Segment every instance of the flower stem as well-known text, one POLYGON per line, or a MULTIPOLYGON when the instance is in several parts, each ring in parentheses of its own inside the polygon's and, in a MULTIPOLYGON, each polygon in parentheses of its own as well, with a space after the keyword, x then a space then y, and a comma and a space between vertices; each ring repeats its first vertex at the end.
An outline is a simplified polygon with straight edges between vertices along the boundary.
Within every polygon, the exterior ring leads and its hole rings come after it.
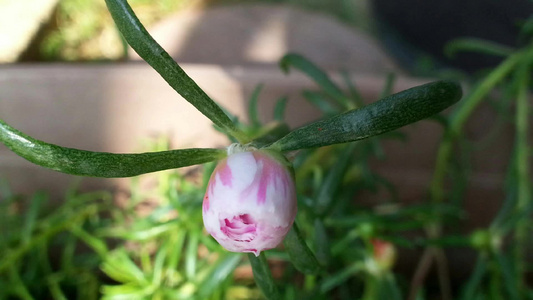
POLYGON ((448 127, 438 150, 436 165, 430 189, 431 198, 433 203, 440 203, 444 201, 444 179, 449 166, 449 160, 453 149, 453 145, 457 138, 461 136, 461 132, 465 123, 477 107, 481 104, 485 97, 498 83, 504 79, 523 58, 527 50, 526 51, 517 53, 511 56, 504 61, 481 82, 466 98, 452 116, 448 127))
POLYGON ((266 298, 270 300, 276 300, 281 299, 279 292, 275 284, 266 258, 264 252, 261 252, 257 258, 254 254, 248 254, 249 260, 252 267, 254 278, 258 286, 261 290, 266 298))
MULTIPOLYGON (((516 210, 519 214, 526 210, 531 203, 530 180, 530 172, 529 168, 530 164, 528 138, 528 125, 529 111, 528 86, 530 79, 529 69, 531 62, 525 64, 518 70, 517 75, 519 78, 519 88, 516 103, 516 148, 517 157, 516 161, 517 181, 517 197, 516 210)), ((516 277, 519 291, 523 289, 523 276, 525 271, 524 256, 528 233, 528 218, 523 217, 518 223, 515 232, 516 245, 515 252, 516 277)))

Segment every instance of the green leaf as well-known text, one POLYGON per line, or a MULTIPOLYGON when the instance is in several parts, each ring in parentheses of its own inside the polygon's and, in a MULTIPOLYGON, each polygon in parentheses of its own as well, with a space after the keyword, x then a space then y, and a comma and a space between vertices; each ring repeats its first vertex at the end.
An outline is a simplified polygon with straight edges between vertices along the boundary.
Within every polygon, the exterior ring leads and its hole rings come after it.
POLYGON ((37 192, 31 199, 29 208, 27 210, 25 219, 24 226, 21 232, 21 238, 23 243, 28 243, 30 239, 35 228, 36 224, 43 202, 48 201, 48 196, 43 192, 37 192))
POLYGON ((297 270, 310 275, 316 274, 320 271, 320 266, 315 256, 309 248, 301 235, 301 233, 296 223, 295 222, 285 238, 283 243, 289 255, 291 261, 297 270))
POLYGON ((315 240, 314 246, 316 254, 317 259, 319 263, 325 266, 329 263, 331 256, 331 245, 328 236, 327 232, 322 219, 316 218, 314 222, 314 242, 315 240))
POLYGON ((195 277, 196 273, 197 258, 198 252, 199 238, 200 232, 192 232, 189 236, 188 244, 186 253, 185 262, 185 271, 187 278, 191 279, 195 277))
POLYGON ((346 86, 347 86, 350 97, 351 102, 353 102, 353 106, 352 108, 363 106, 363 99, 361 95, 361 94, 352 81, 350 75, 347 71, 342 71, 341 74, 342 77, 346 86))
POLYGON ((346 146, 339 155, 336 163, 327 174, 320 186, 315 201, 315 212, 319 215, 323 215, 329 211, 335 202, 337 192, 342 184, 342 180, 349 165, 349 162, 357 145, 355 142, 346 146))
POLYGON ((309 91, 303 91, 303 94, 304 98, 320 110, 323 114, 331 116, 336 114, 339 113, 339 109, 326 100, 320 93, 309 91))
POLYGON ((223 158, 226 151, 217 149, 201 149, 197 148, 132 154, 118 154, 102 152, 95 152, 63 147, 38 140, 24 134, 0 120, 0 141, 17 154, 31 162, 41 166, 65 173, 82 176, 103 177, 129 177, 146 173, 200 164, 223 158))
POLYGON ((444 54, 449 57, 452 58, 459 52, 467 51, 498 56, 507 56, 512 54, 517 51, 512 48, 505 45, 499 44, 492 41, 485 40, 476 38, 458 38, 446 44, 444 48, 444 54))
POLYGON ((261 130, 257 133, 259 137, 255 138, 251 144, 258 148, 268 145, 277 140, 285 135, 291 131, 287 124, 275 121, 261 127, 261 130))
POLYGON ((152 275, 152 285, 157 286, 161 285, 162 279, 163 279, 165 274, 164 265, 165 261, 167 258, 168 254, 169 242, 162 244, 158 250, 154 260, 154 265, 152 275))
POLYGON ((458 83, 447 81, 438 81, 409 89, 389 96, 369 105, 298 128, 268 147, 281 151, 287 151, 331 145, 359 140, 387 132, 429 117, 443 110, 459 100, 463 94, 458 83))
POLYGON ((224 258, 219 261, 215 267, 201 284, 199 284, 198 293, 198 299, 207 299, 214 292, 216 288, 228 278, 235 269, 241 260, 241 254, 230 254, 224 258))
POLYGON ((462 291, 460 299, 465 300, 475 299, 476 294, 482 283, 484 277, 487 272, 487 268, 488 268, 486 260, 480 256, 479 256, 472 272, 462 291))
POLYGON ((164 223, 159 224, 155 224, 146 219, 137 221, 131 228, 114 228, 106 230, 100 231, 101 236, 119 238, 127 240, 144 241, 154 238, 170 231, 174 231, 180 229, 175 221, 171 221, 164 223))
POLYGON ((101 268, 104 273, 112 279, 122 283, 129 283, 144 284, 148 283, 143 272, 131 259, 125 249, 119 248, 113 252, 108 255, 102 264, 101 268))
POLYGON ((494 256, 495 260, 499 267, 500 271, 503 276, 504 286, 507 292, 509 298, 506 299, 511 299, 515 300, 520 299, 519 293, 520 289, 519 290, 520 284, 517 283, 522 279, 516 277, 515 275, 516 273, 508 258, 506 258, 500 251, 495 251, 494 256))
POLYGON ((171 247, 169 251, 169 259, 168 257, 166 268, 173 270, 177 269, 183 252, 183 247, 187 233, 183 229, 170 236, 169 243, 171 247))
POLYGON ((282 70, 286 73, 288 73, 291 66, 303 72, 316 82, 323 90, 329 96, 338 101, 344 105, 347 104, 348 100, 341 90, 337 86, 329 77, 329 76, 314 64, 302 56, 297 54, 290 53, 284 56, 280 61, 280 66, 282 70))
POLYGON ((386 78, 384 86, 381 93, 380 98, 383 98, 389 96, 392 92, 394 84, 396 79, 396 75, 393 73, 389 73, 386 78))
POLYGON ((376 278, 376 287, 375 285, 377 297, 373 299, 388 300, 399 300, 403 299, 400 289, 397 284, 394 275, 390 273, 387 273, 382 276, 376 278))
POLYGON ((351 277, 359 273, 364 270, 364 265, 360 263, 355 263, 341 270, 336 273, 329 275, 321 282, 320 289, 321 293, 325 293, 338 286, 342 284, 346 281, 351 277))
POLYGON ((270 300, 277 300, 282 298, 275 284, 267 261, 263 252, 257 257, 253 254, 248 254, 250 263, 252 267, 255 282, 261 290, 266 298, 270 300))
POLYGON ((234 124, 220 108, 183 70, 159 44, 153 39, 139 20, 129 5, 126 0, 105 0, 107 6, 119 30, 130 46, 149 64, 156 70, 171 87, 207 117, 216 125, 226 132, 232 135, 242 142, 247 142, 246 136, 236 128, 234 124))
POLYGON ((70 230, 73 235, 77 237, 82 241, 94 251, 103 258, 107 257, 109 251, 105 241, 92 235, 86 231, 82 229, 81 224, 76 224, 71 227, 70 230))
POLYGON ((283 121, 284 119, 284 117, 286 106, 288 99, 287 97, 281 97, 276 103, 274 110, 274 120, 279 121, 283 121))
POLYGON ((132 284, 124 284, 122 285, 103 285, 101 289, 102 293, 102 300, 140 300, 149 299, 148 296, 152 293, 154 288, 150 286, 140 286, 132 284))
POLYGON ((249 107, 249 111, 248 111, 251 124, 255 127, 259 127, 261 124, 259 117, 258 109, 257 105, 258 103, 259 95, 264 85, 260 84, 254 89, 254 90, 250 99, 249 107))

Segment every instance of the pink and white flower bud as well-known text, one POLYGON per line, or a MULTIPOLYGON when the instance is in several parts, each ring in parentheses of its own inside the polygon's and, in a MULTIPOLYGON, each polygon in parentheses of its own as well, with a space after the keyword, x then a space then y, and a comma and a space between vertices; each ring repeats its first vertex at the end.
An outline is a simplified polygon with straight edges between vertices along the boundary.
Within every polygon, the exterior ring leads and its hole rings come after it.
POLYGON ((392 268, 396 260, 396 250, 393 244, 387 241, 375 238, 370 241, 373 246, 373 255, 374 259, 378 265, 382 270, 388 270, 392 268))
POLYGON ((233 252, 250 252, 258 256, 261 251, 274 248, 281 243, 291 227, 295 218, 297 208, 294 178, 290 164, 281 154, 272 151, 258 150, 231 154, 218 164, 211 176, 203 202, 203 219, 206 230, 226 249, 233 252))

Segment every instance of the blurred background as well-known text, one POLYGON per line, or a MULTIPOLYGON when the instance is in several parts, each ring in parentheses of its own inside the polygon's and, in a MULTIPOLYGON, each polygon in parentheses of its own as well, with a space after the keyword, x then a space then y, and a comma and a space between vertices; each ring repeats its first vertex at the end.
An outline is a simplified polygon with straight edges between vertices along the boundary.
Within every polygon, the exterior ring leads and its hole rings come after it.
MULTIPOLYGON (((257 84, 266 83, 262 110, 266 117, 273 108, 275 99, 285 95, 295 100, 289 103, 289 124, 296 127, 319 117, 318 111, 302 99, 300 91, 313 84, 304 77, 294 73, 288 77, 281 76, 277 66, 279 59, 288 52, 298 52, 325 70, 339 72, 346 71, 355 76, 365 99, 375 101, 387 74, 395 74, 399 79, 394 90, 401 90, 432 78, 462 79, 470 75, 480 74, 502 61, 503 57, 484 53, 460 52, 453 56, 445 55, 444 46, 455 38, 468 37, 488 40, 510 49, 521 46, 529 41, 520 26, 533 11, 532 2, 527 0, 499 1, 445 1, 429 4, 410 1, 302 0, 222 1, 166 0, 158 1, 137 0, 129 2, 149 31, 177 62, 182 64, 209 94, 232 112, 244 118, 248 97, 257 84)), ((166 134, 179 146, 220 146, 225 143, 224 138, 214 133, 208 121, 182 101, 167 100, 177 97, 121 38, 106 9, 104 0, 3 0, 0 4, 0 34, 1 90, 0 105, 5 119, 23 131, 44 140, 71 147, 103 151, 132 152, 142 138, 155 134, 166 134)), ((3 172, 21 179, 13 179, 16 191, 22 191, 28 184, 16 182, 31 182, 30 186, 51 188, 69 179, 56 180, 60 174, 41 177, 32 172, 33 180, 26 173, 32 166, 1 147, 3 172)), ((484 127, 478 124, 472 130, 484 127)), ((423 168, 432 168, 430 162, 423 168)))
MULTIPOLYGON (((301 50, 298 44, 310 39, 316 43, 326 40, 338 43, 321 49, 324 56, 335 48, 347 47, 350 41, 342 42, 334 36, 350 33, 376 40, 405 67, 412 71, 424 63, 455 67, 472 72, 496 63, 497 59, 484 55, 463 55, 452 60, 446 57, 442 51, 445 43, 457 37, 466 36, 489 40, 511 47, 527 41, 519 38, 520 22, 524 22, 532 12, 531 2, 526 0, 516 0, 504 3, 497 1, 445 1, 434 4, 421 3, 413 1, 350 0, 337 1, 329 0, 271 0, 247 1, 231 0, 215 1, 211 0, 149 1, 137 0, 130 2, 142 22, 155 33, 159 33, 161 42, 168 43, 173 56, 187 63, 260 63, 276 61, 280 52, 291 50, 301 50), (268 45, 262 36, 271 36, 268 45), (305 22, 307 29, 300 29, 305 22), (296 11, 293 17, 289 11, 296 11)), ((23 3, 11 0, 2 0, 2 13, 0 53, 0 62, 103 61, 115 61, 129 59, 128 50, 116 30, 103 1, 91 0, 30 0, 23 3)), ((349 56, 337 48, 336 56, 349 56)), ((314 48, 306 51, 319 51, 314 48)))
MULTIPOLYGON (((300 53, 323 69, 346 90, 350 89, 343 79, 350 78, 366 104, 378 100, 392 77, 391 91, 399 91, 436 79, 451 79, 461 81, 467 95, 480 78, 488 75, 509 56, 531 43, 533 2, 529 0, 458 0, 442 1, 398 0, 131 0, 130 4, 150 33, 206 92, 233 115, 246 122, 250 97, 259 84, 264 84, 258 101, 261 122, 271 121, 276 102, 287 96, 286 121, 293 128, 323 117, 323 111, 306 98, 302 91, 317 89, 316 83, 297 71, 284 76, 278 67, 279 59, 288 52, 300 53), (455 51, 452 43, 461 37, 490 43, 474 43, 473 51, 455 51)), ((0 117, 14 127, 38 139, 63 146, 95 151, 118 152, 137 152, 155 149, 152 140, 164 136, 172 148, 227 146, 228 140, 213 128, 210 122, 173 91, 121 38, 102 0, 0 0, 0 117)), ((459 144, 450 172, 457 180, 449 196, 465 213, 455 231, 465 233, 489 226, 508 197, 509 163, 514 154, 515 134, 510 105, 496 100, 514 90, 512 82, 499 84, 501 90, 490 94, 490 101, 476 108, 462 131, 469 141, 459 144)), ((370 157, 371 169, 396 188, 392 197, 386 187, 358 195, 358 204, 369 206, 388 203, 394 197, 402 206, 426 203, 444 127, 432 119, 401 129, 408 139, 385 139, 381 142, 386 158, 370 157)), ((75 181, 74 177, 41 168, 22 159, 0 144, 0 202, 16 195, 32 195, 37 191, 45 191, 52 203, 61 203, 75 181)), ((92 191, 103 188, 113 192, 117 200, 134 195, 130 179, 107 179, 85 178, 75 187, 81 191, 92 191)), ((450 271, 454 276, 454 290, 470 273, 477 253, 458 247, 447 249, 450 271)), ((422 251, 407 251, 396 266, 409 276, 422 251)))

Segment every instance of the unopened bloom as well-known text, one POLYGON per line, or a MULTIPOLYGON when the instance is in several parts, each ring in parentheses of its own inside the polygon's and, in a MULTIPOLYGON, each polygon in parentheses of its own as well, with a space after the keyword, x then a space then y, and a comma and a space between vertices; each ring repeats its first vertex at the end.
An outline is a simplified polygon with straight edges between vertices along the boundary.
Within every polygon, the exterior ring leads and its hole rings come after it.
POLYGON ((373 256, 379 267, 383 270, 389 270, 394 265, 396 258, 396 250, 393 244, 387 241, 375 238, 371 240, 373 247, 373 256))
POLYGON ((257 256, 262 251, 276 247, 283 239, 293 224, 297 209, 294 179, 290 164, 280 153, 262 150, 232 153, 217 165, 211 176, 203 202, 203 219, 205 228, 225 249, 235 252, 251 252, 257 256))

